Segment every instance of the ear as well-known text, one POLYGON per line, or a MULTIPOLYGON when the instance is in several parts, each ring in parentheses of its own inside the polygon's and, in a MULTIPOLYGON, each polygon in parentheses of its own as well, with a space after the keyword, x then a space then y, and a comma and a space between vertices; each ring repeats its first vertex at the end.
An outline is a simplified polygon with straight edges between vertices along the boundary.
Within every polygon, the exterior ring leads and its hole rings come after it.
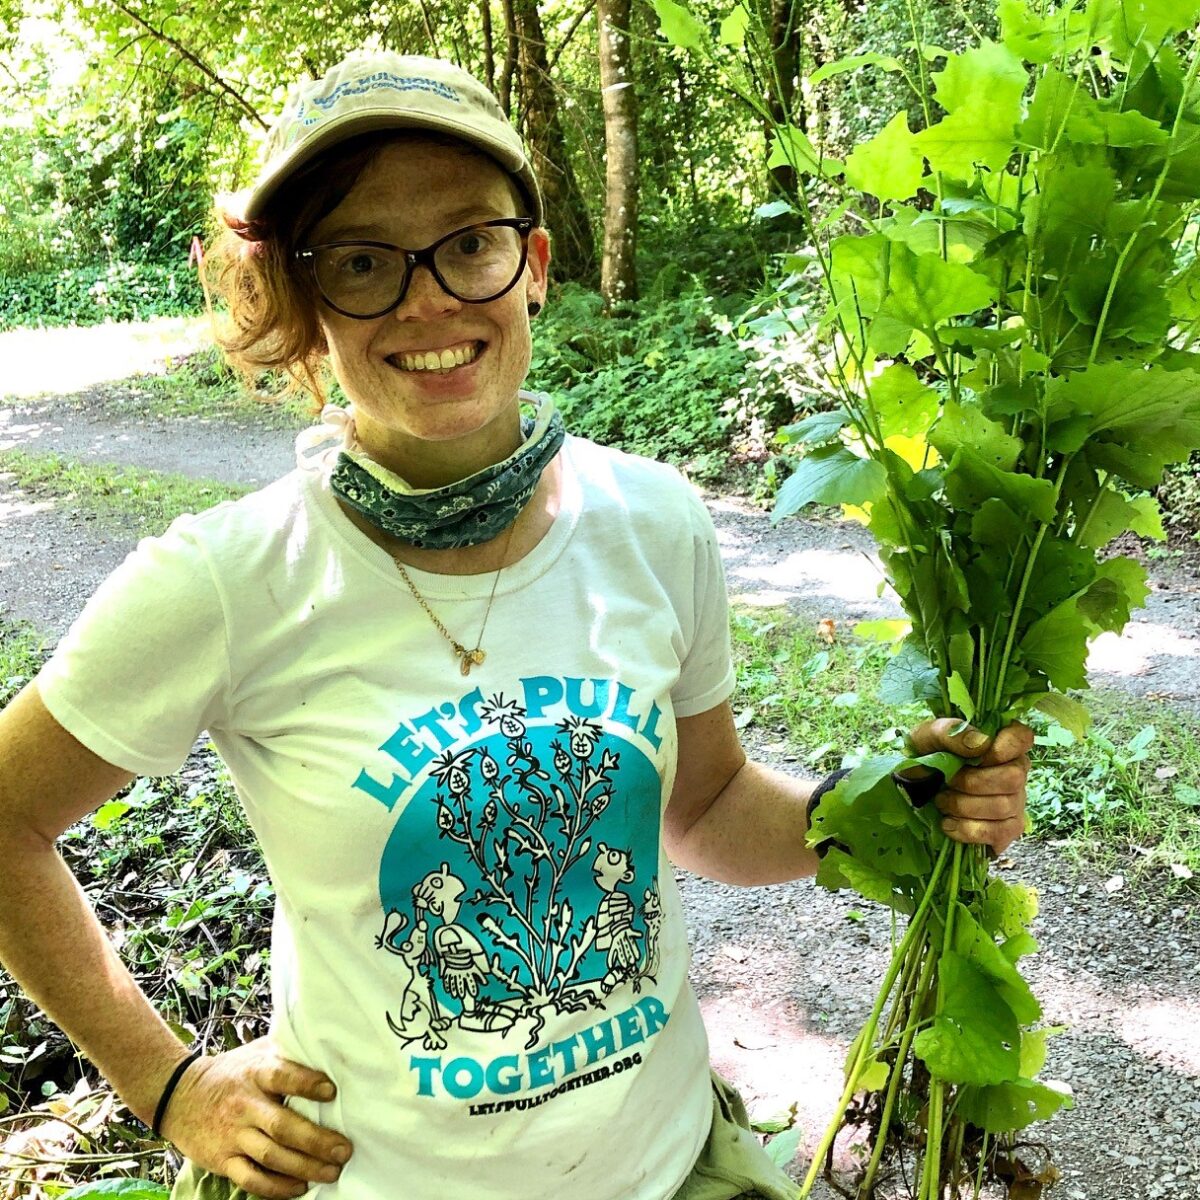
POLYGON ((527 299, 545 305, 548 286, 548 271, 551 257, 550 234, 540 226, 535 228, 529 233, 527 262, 530 277, 526 287, 527 299))

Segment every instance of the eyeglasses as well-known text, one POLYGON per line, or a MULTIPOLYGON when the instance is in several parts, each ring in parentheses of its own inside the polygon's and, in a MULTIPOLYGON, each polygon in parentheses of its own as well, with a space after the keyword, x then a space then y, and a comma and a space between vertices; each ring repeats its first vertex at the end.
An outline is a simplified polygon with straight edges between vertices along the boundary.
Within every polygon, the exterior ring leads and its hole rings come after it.
POLYGON ((422 250, 410 250, 386 243, 371 241, 334 241, 295 251, 295 258, 308 262, 319 294, 332 309, 353 319, 371 319, 390 313, 404 301, 416 266, 425 265, 444 291, 464 303, 483 303, 500 298, 515 285, 526 265, 529 234, 535 223, 530 217, 494 219, 455 230, 422 250))

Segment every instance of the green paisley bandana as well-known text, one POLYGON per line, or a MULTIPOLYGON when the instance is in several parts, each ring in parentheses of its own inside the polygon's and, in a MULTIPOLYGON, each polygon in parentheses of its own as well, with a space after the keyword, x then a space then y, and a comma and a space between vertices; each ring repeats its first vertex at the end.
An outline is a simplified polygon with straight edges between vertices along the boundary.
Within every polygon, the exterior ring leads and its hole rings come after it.
POLYGON ((550 397, 543 397, 536 417, 521 417, 523 444, 508 458, 458 482, 436 489, 415 489, 361 453, 342 450, 329 480, 332 491, 381 531, 421 549, 448 549, 472 546, 490 541, 512 524, 537 487, 542 473, 557 453, 565 438, 565 426, 550 397))

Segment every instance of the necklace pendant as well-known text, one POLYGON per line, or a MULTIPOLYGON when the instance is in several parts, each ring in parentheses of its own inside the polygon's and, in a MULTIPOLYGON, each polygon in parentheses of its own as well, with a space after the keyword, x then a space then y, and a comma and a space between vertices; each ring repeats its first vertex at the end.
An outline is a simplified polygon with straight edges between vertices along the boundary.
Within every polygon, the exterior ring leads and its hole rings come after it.
POLYGON ((460 648, 457 652, 461 660, 460 668, 462 676, 468 676, 472 667, 483 664, 486 656, 484 651, 478 647, 470 651, 460 648))

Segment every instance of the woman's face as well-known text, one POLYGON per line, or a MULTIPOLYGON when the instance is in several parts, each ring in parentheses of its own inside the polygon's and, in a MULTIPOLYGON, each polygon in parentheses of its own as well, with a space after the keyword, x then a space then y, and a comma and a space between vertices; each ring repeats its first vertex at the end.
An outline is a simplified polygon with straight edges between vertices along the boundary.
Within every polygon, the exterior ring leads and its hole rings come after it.
MULTIPOLYGON (((460 301, 446 293, 423 265, 415 269, 403 302, 387 315, 362 321, 343 316, 319 302, 318 315, 336 377, 354 406, 359 439, 368 453, 418 486, 433 486, 459 478, 507 456, 519 442, 517 395, 529 369, 531 344, 527 304, 545 300, 549 246, 544 230, 530 233, 528 262, 518 283, 499 299, 480 304, 460 301), (462 349, 470 361, 448 370, 416 369, 413 357, 462 349)), ((308 245, 359 238, 414 249, 424 248, 450 232, 475 222, 519 215, 513 185, 499 165, 480 153, 415 137, 402 137, 385 147, 363 173, 345 200, 319 222, 306 239, 308 245)))

